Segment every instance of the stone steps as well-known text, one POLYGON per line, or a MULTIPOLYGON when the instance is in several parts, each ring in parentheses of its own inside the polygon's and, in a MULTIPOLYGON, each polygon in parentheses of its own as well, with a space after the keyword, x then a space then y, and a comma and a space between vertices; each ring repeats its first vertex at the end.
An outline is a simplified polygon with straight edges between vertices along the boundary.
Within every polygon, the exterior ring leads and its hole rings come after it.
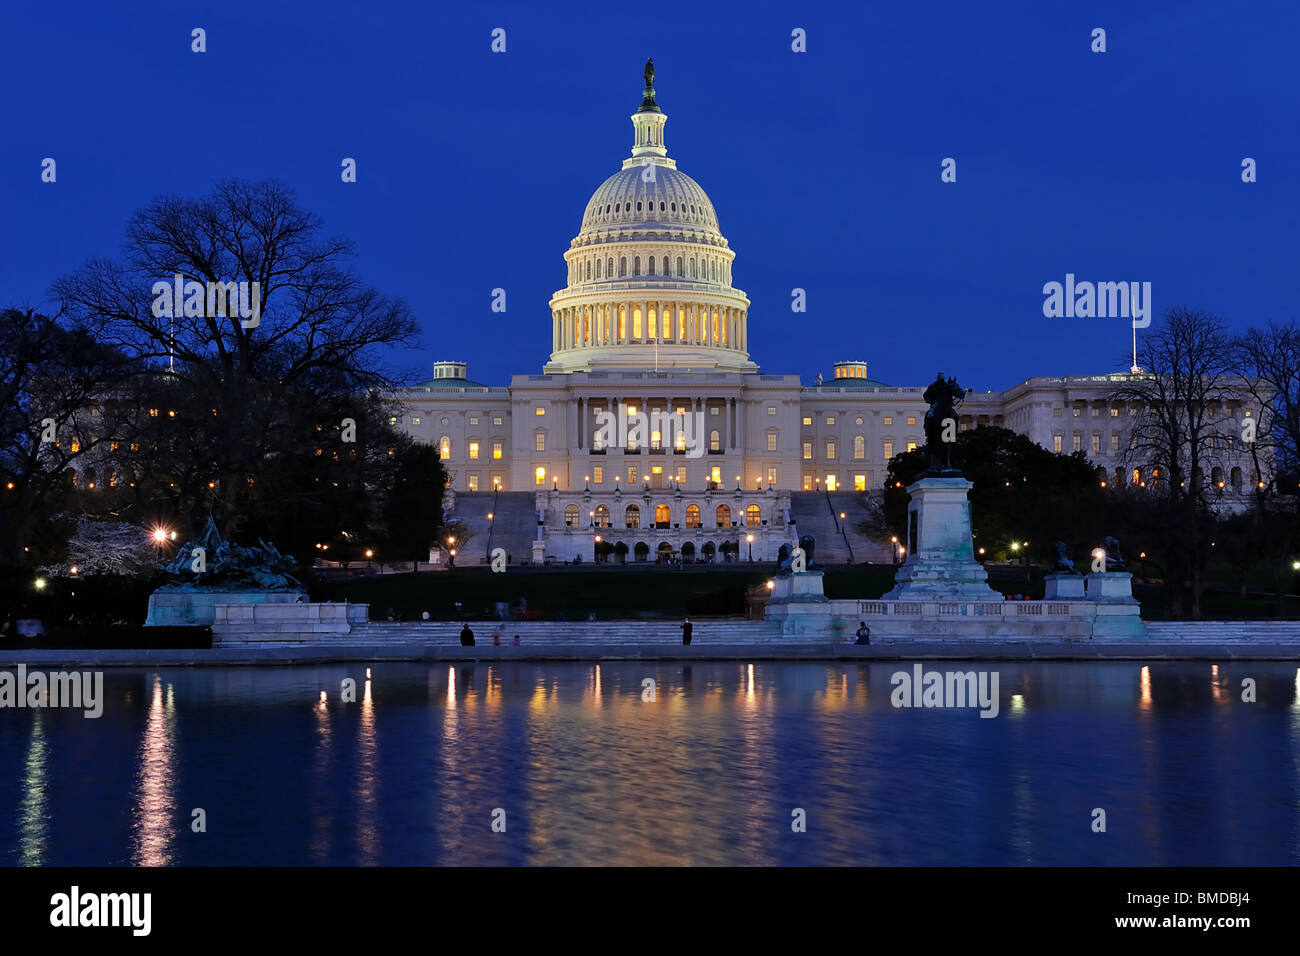
MULTIPOLYGON (((503 644, 511 644, 514 634, 519 634, 522 644, 681 645, 680 621, 544 622, 510 622, 501 624, 503 644)), ((364 644, 408 643, 450 645, 459 645, 460 622, 418 622, 410 623, 370 622, 354 626, 350 634, 322 635, 317 643, 364 644)), ((780 627, 776 623, 763 621, 709 620, 694 620, 693 642, 723 644, 763 643, 780 640, 780 627)), ((491 645, 495 621, 472 621, 468 623, 474 632, 476 645, 491 645)))

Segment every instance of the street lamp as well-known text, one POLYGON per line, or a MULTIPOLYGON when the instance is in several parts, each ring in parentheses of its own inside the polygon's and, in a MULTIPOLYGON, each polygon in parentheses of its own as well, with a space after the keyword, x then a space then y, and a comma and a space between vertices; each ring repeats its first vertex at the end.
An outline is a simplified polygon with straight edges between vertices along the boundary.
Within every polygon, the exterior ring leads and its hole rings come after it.
POLYGON ((749 560, 752 564, 753 559, 752 552, 752 545, 754 538, 753 534, 747 534, 746 538, 748 545, 749 556, 749 560))
POLYGON ((899 563, 899 542, 897 536, 891 536, 891 541, 893 549, 893 562, 896 567, 899 563))

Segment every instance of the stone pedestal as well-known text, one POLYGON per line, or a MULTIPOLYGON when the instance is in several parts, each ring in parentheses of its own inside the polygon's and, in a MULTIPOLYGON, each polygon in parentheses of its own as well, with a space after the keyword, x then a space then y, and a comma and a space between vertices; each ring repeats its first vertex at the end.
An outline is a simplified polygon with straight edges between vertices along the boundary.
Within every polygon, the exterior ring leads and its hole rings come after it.
POLYGON ((968 493, 973 484, 960 475, 923 477, 909 486, 908 537, 910 550, 906 561, 896 572, 895 587, 881 599, 890 601, 1003 601, 1003 596, 987 585, 987 571, 974 559, 968 493))
POLYGON ((1096 615, 1093 631, 1093 638, 1107 640, 1147 640, 1148 636, 1140 616, 1140 605, 1132 593, 1132 575, 1127 572, 1094 572, 1086 576, 1087 599, 1096 606, 1096 615))
POLYGON ((531 558, 533 565, 540 565, 544 564, 546 552, 546 545, 545 541, 539 540, 534 540, 531 546, 531 558))
POLYGON ((1083 575, 1071 573, 1056 573, 1045 576, 1045 589, 1044 600, 1085 600, 1085 579, 1083 575))
POLYGON ((214 624, 215 608, 219 605, 290 605, 307 601, 307 593, 301 590, 267 591, 261 590, 227 591, 192 588, 170 588, 164 587, 150 595, 145 626, 204 626, 214 624))
POLYGON ((768 605, 792 602, 825 602, 823 583, 823 572, 818 570, 777 575, 773 580, 774 586, 768 600, 768 605))

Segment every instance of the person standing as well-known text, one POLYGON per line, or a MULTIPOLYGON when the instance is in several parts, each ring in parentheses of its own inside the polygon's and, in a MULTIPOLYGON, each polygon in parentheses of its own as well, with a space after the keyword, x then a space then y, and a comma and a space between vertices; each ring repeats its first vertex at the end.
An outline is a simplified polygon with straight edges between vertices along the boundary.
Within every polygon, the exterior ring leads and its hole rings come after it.
POLYGON ((681 626, 682 636, 682 642, 683 646, 690 646, 692 638, 693 627, 688 617, 684 619, 681 626))
POLYGON ((870 632, 868 627, 864 621, 860 621, 860 626, 856 633, 857 638, 854 643, 857 645, 870 645, 870 632))
POLYGON ((460 633, 460 642, 462 646, 475 646, 474 635, 467 622, 463 627, 460 633))

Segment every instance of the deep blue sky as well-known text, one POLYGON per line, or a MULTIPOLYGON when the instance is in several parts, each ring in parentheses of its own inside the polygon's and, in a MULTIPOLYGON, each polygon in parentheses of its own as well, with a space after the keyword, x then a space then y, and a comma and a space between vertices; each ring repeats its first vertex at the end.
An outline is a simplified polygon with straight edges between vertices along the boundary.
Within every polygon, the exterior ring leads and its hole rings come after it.
POLYGON ((220 177, 279 178, 359 250, 358 268, 371 284, 411 302, 424 330, 420 348, 401 357, 420 376, 437 357, 468 360, 471 378, 504 385, 511 373, 540 371, 551 344, 548 297, 565 282, 564 254, 590 195, 629 152, 645 57, 654 55, 669 152, 709 193, 736 255, 734 282, 751 297, 750 351, 764 370, 814 377, 840 358, 866 358, 872 377, 896 384, 925 383, 941 367, 974 388, 1004 388, 1028 376, 1102 372, 1128 366, 1125 319, 1044 319, 1042 283, 1065 278, 1152 281, 1157 313, 1177 303, 1220 313, 1233 327, 1300 317, 1295 297, 1300 201, 1300 5, 1290 2, 1054 2, 602 4, 298 3, 8 3, 0 15, 0 81, 6 113, 0 163, 0 305, 49 305, 48 283, 90 256, 117 255, 127 217, 159 192, 201 195, 220 177), (790 289, 807 289, 808 315, 790 313, 790 289), (340 182, 340 159, 358 159, 359 183, 340 182), (957 158, 958 183, 940 183, 941 158, 957 158), (191 54, 189 31, 207 29, 208 53, 191 54), (57 159, 58 183, 40 183, 40 160, 57 159), (1108 53, 1090 52, 1090 30, 1107 29, 1108 53), (1260 181, 1242 184, 1240 161, 1256 158, 1260 181), (490 291, 507 289, 507 315, 490 312, 490 291), (507 53, 489 52, 492 28, 507 29, 507 53), (808 53, 790 52, 792 28, 808 31, 808 53))

